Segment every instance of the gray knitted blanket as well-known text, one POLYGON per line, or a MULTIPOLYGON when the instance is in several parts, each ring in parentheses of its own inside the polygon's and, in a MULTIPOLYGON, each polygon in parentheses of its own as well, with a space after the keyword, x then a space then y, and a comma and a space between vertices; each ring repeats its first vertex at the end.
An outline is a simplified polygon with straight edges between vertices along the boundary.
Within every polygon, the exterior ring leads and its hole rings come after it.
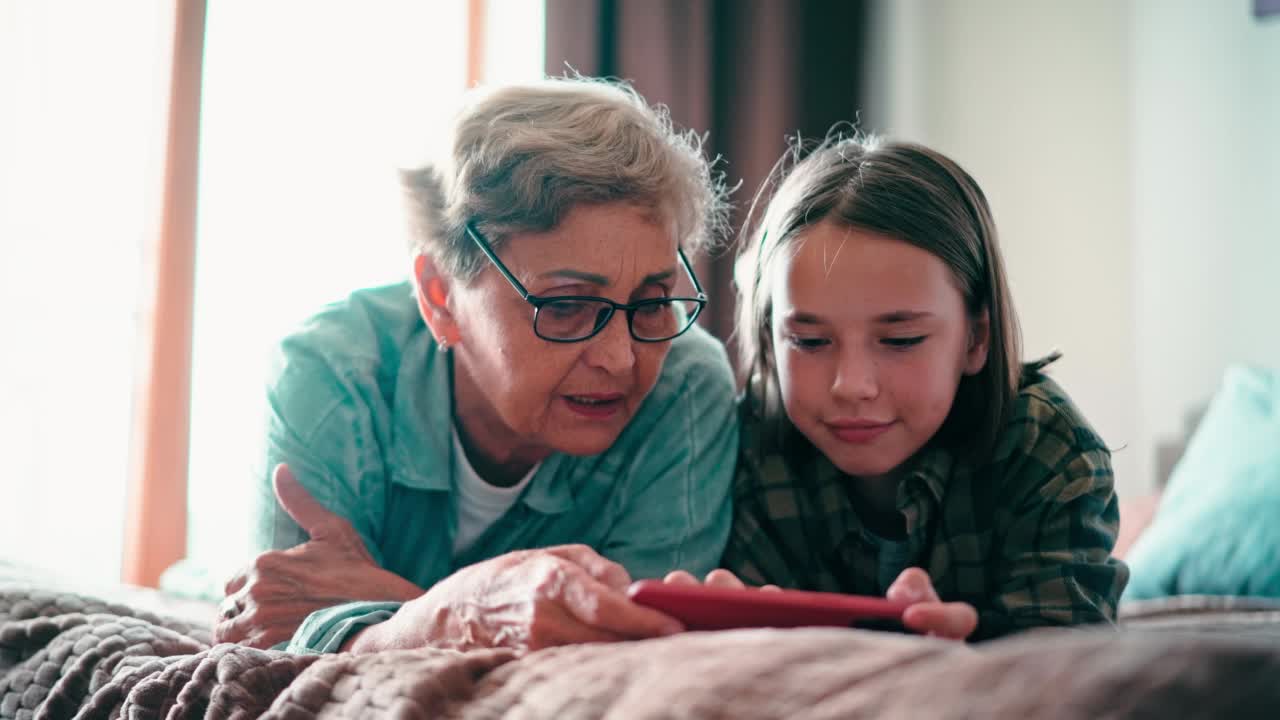
MULTIPOLYGON (((1156 629, 1038 632, 974 647, 923 638, 852 630, 818 629, 693 633, 652 641, 558 648, 518 657, 508 651, 399 651, 362 655, 301 656, 229 645, 210 646, 208 630, 186 621, 70 593, 0 583, 0 718, 368 718, 959 718, 1280 717, 1280 636, 1156 629)), ((1267 629, 1277 621, 1263 614, 1253 616, 1267 629)), ((1184 625, 1192 613, 1181 606, 1177 616, 1184 625)))

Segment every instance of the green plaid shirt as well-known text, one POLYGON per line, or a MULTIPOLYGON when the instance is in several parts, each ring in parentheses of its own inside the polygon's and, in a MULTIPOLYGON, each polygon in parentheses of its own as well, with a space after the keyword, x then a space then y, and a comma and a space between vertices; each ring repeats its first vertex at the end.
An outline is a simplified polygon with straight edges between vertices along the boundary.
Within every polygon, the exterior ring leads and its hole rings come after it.
MULTIPOLYGON (((1109 451, 1054 380, 1035 374, 1025 379, 1005 430, 989 462, 977 467, 940 447, 925 447, 908 465, 896 499, 907 532, 904 569, 915 565, 927 570, 942 600, 970 602, 981 614, 974 641, 1037 626, 1113 622, 1116 604, 1129 576, 1127 566, 1110 556, 1119 524, 1109 451)), ((735 520, 723 565, 749 582, 801 589, 883 596, 895 572, 884 573, 879 540, 864 527, 846 490, 847 478, 795 431, 780 453, 762 452, 764 425, 743 401, 741 453, 734 492, 735 520)))

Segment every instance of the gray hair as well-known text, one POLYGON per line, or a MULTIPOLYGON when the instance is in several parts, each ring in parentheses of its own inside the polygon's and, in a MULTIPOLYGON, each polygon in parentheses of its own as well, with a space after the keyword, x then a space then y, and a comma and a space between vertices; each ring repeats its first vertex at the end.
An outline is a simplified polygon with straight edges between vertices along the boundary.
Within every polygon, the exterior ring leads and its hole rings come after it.
POLYGON ((548 231, 556 226, 573 206, 582 203, 628 202, 651 210, 675 224, 679 245, 690 254, 720 241, 728 226, 727 192, 722 177, 702 153, 702 138, 694 132, 675 129, 664 107, 652 107, 632 88, 623 82, 567 77, 472 91, 455 123, 449 164, 403 171, 400 178, 408 201, 411 250, 431 256, 445 273, 469 282, 484 267, 484 258, 465 234, 466 223, 472 222, 497 246, 511 233, 548 231))

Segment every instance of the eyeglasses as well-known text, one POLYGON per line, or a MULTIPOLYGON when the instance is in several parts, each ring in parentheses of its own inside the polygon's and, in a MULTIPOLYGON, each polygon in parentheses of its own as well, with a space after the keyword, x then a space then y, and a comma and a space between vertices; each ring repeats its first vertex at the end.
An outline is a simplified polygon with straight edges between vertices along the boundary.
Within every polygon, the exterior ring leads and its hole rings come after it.
POLYGON ((533 325, 536 336, 551 342, 566 343, 585 341, 604 329, 616 311, 622 310, 627 318, 630 335, 637 341, 651 343, 668 341, 681 335, 691 327, 708 300, 683 250, 677 249, 680 261, 692 284, 697 297, 670 297, 664 296, 638 300, 629 304, 620 304, 603 297, 578 295, 543 297, 530 293, 500 260, 486 239, 471 223, 466 223, 466 233, 524 299, 534 307, 533 325))

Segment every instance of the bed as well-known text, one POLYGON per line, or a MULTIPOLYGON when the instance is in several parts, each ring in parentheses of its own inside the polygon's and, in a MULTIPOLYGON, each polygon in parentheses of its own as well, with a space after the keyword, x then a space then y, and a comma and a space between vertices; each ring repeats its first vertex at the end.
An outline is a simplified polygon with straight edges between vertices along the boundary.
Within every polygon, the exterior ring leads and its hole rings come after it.
POLYGON ((519 657, 508 651, 398 651, 364 655, 306 656, 209 643, 215 606, 138 588, 88 588, 0 563, 0 718, 423 718, 1145 718, 1280 718, 1280 601, 1274 587, 1260 585, 1260 579, 1277 576, 1280 523, 1280 373, 1233 370, 1171 481, 1160 493, 1122 508, 1123 554, 1134 544, 1143 579, 1167 576, 1154 590, 1175 595, 1123 602, 1118 629, 1041 630, 976 646, 872 631, 829 629, 763 630, 684 634, 658 640, 549 649, 519 657), (1184 587, 1197 575, 1217 594, 1188 594, 1184 587))

